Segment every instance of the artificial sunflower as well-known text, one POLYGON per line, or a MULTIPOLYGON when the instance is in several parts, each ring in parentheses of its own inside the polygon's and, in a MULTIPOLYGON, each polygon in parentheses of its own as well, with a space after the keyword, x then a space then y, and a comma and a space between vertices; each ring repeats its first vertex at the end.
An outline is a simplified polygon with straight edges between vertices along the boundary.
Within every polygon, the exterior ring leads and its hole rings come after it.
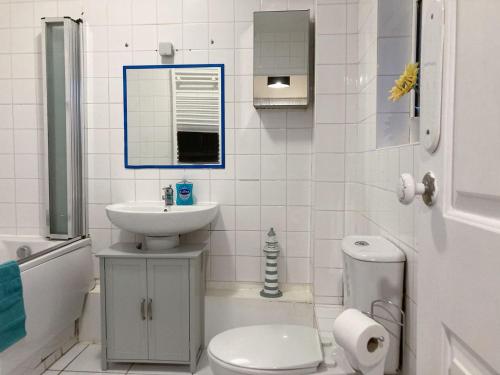
POLYGON ((407 64, 404 73, 395 81, 395 84, 390 91, 390 95, 388 99, 394 102, 399 100, 403 96, 409 92, 415 87, 417 83, 418 75, 419 70, 418 63, 407 64))

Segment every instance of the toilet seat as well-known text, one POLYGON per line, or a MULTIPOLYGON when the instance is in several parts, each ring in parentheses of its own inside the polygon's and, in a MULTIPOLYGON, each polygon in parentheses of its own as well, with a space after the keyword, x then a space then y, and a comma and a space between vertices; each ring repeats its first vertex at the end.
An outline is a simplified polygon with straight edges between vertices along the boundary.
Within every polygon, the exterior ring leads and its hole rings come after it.
POLYGON ((309 368, 294 369, 292 370, 272 370, 254 369, 231 365, 220 360, 214 357, 209 353, 208 354, 211 364, 211 368, 215 375, 221 374, 220 369, 224 370, 224 375, 291 375, 300 375, 311 374, 316 373, 317 366, 309 368), (213 369, 215 365, 217 369, 213 369))
POLYGON ((319 336, 317 330, 309 327, 294 325, 260 325, 258 326, 240 327, 223 332, 212 339, 209 344, 207 352, 212 364, 223 369, 229 374, 254 374, 263 375, 284 374, 297 375, 313 373, 323 359, 319 336))

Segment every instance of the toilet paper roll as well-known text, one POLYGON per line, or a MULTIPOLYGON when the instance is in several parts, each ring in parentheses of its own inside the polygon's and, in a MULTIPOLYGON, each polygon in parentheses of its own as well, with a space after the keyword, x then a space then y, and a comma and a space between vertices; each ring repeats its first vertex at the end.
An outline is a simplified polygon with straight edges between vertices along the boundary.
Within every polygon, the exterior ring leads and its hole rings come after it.
POLYGON ((384 327, 358 310, 354 309, 347 309, 338 316, 335 321, 333 327, 333 334, 337 344, 343 348, 348 355, 348 358, 358 362, 350 364, 358 369, 374 366, 384 359, 388 351, 390 339, 388 333, 384 327), (383 336, 383 341, 379 339, 383 336))

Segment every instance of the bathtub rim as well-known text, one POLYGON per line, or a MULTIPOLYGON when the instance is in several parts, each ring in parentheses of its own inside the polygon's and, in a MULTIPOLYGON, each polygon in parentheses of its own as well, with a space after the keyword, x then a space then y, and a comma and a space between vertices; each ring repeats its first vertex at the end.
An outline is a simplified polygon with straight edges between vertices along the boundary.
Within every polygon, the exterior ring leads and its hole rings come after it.
POLYGON ((73 251, 82 247, 89 246, 91 245, 91 239, 88 237, 79 237, 60 243, 45 250, 41 251, 37 253, 32 256, 17 261, 21 272, 28 270, 44 263, 73 251))

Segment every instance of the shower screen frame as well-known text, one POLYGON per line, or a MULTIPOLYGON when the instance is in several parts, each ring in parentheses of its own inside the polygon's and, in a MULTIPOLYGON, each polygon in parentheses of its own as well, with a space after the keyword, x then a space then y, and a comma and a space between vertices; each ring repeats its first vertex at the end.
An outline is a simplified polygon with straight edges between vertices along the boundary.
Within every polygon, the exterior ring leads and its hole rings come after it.
POLYGON ((83 44, 83 34, 80 20, 76 21, 68 17, 59 17, 55 18, 42 18, 42 62, 43 100, 44 146, 43 165, 44 204, 46 236, 52 239, 69 239, 87 235, 86 195, 85 182, 86 181, 84 160, 85 148, 84 126, 85 122, 83 106, 84 99, 83 58, 82 48, 83 44), (58 69, 52 65, 56 62, 64 65, 64 69, 58 69), (64 85, 59 81, 63 79, 64 85))

